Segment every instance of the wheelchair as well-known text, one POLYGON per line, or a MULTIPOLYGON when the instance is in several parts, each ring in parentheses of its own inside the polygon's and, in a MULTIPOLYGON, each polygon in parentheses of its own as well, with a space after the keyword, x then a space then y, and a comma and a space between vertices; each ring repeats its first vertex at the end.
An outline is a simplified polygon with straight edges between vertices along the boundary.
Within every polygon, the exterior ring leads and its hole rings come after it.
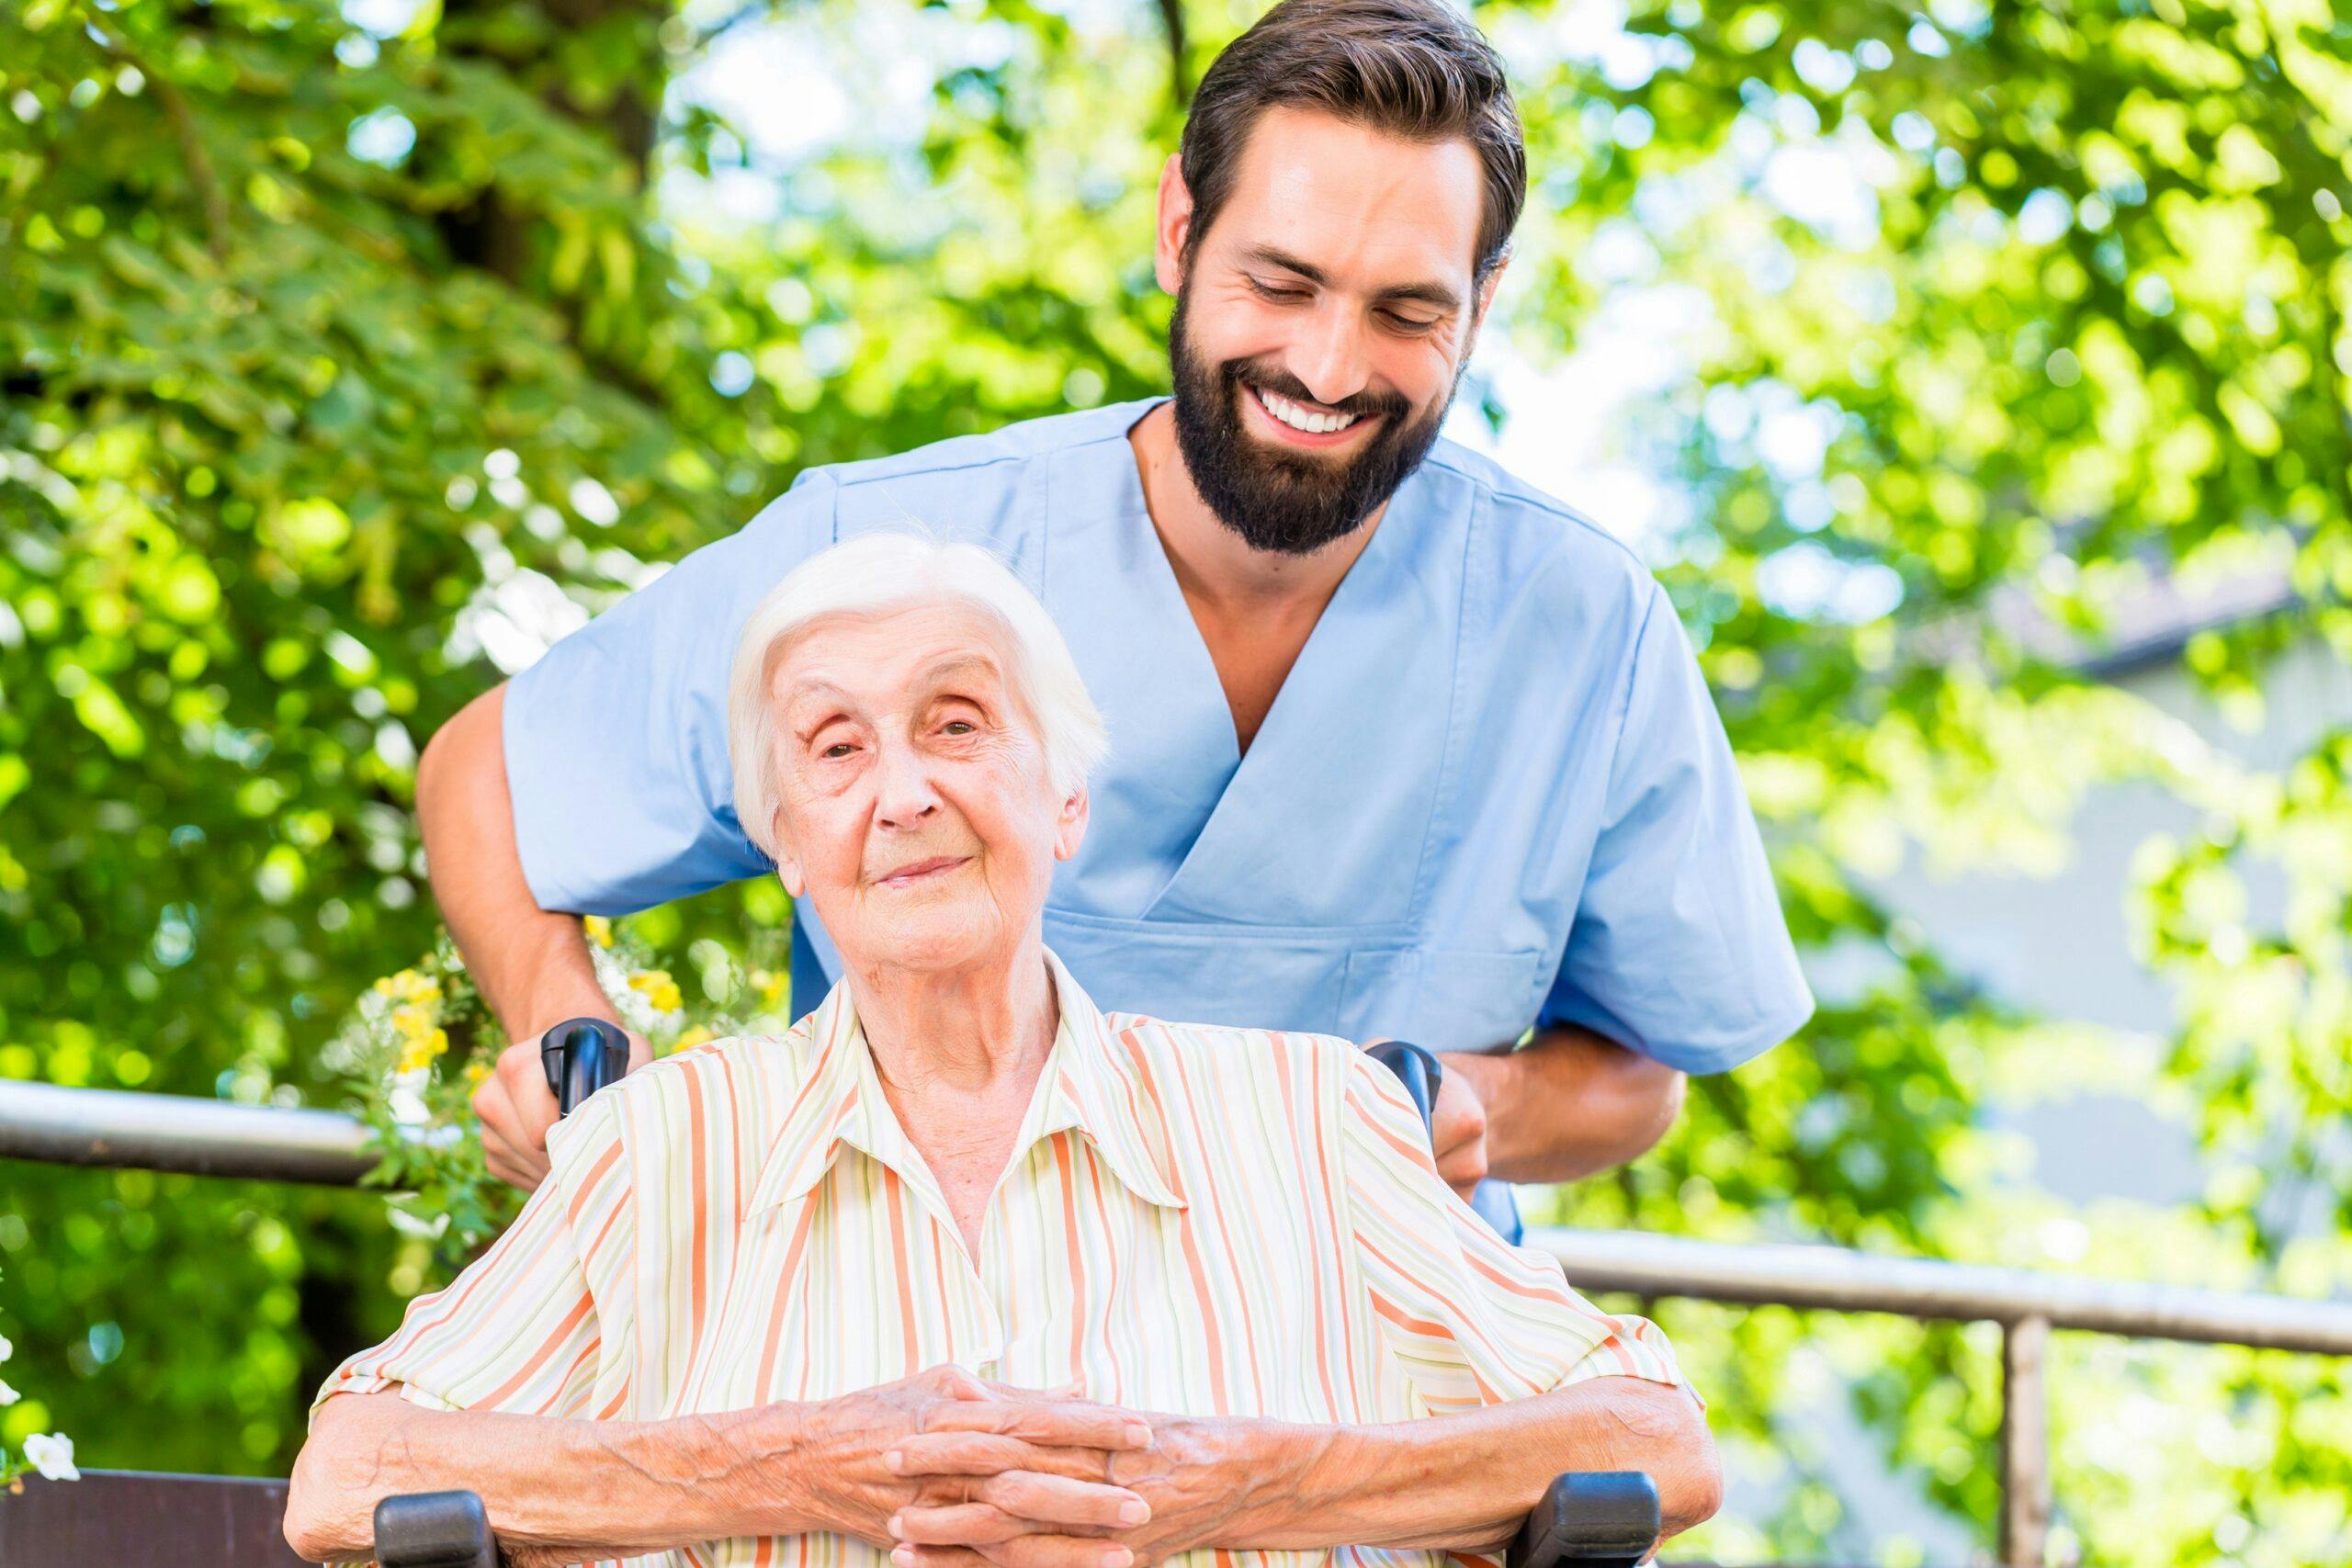
MULTIPOLYGON (((1655 1549, 1660 1528, 1659 1502, 1652 1478, 1640 1472, 1570 1472, 1556 1476, 1528 1517, 1506 1553, 1506 1568, 1635 1568, 1655 1549)), ((379 1568, 500 1568, 501 1559, 481 1497, 469 1490, 390 1495, 379 1502, 374 1513, 375 1556, 379 1568)), ((625 1062, 626 1040, 617 1053, 597 1031, 564 1024, 550 1032, 547 1073, 563 1111, 617 1076, 625 1062)), ((1442 1077, 1442 1065, 1416 1045, 1390 1042, 1371 1052, 1395 1073, 1428 1122, 1442 1077)))

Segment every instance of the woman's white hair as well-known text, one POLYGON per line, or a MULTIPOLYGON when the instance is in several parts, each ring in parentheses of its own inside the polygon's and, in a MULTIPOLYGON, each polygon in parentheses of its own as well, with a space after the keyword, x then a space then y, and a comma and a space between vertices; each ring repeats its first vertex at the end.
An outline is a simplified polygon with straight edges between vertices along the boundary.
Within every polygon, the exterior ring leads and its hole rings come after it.
POLYGON ((729 682, 728 730, 735 808, 746 836, 773 861, 778 856, 772 826, 779 803, 775 764, 777 716, 769 687, 775 669, 795 640, 819 620, 840 616, 879 616, 922 604, 956 604, 973 607, 999 622, 1008 637, 1013 665, 1006 673, 1013 694, 1038 727, 1050 782, 1064 796, 1080 788, 1107 749, 1104 725, 1058 629, 1037 599, 1001 560, 982 547, 899 532, 875 532, 833 546, 809 558, 778 582, 752 613, 738 645, 729 682))

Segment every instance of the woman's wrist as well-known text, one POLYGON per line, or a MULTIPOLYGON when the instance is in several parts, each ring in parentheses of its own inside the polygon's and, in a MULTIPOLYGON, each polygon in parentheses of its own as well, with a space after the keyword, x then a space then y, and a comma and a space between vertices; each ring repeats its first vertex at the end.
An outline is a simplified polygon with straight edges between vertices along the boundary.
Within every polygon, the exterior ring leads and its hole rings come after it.
POLYGON ((1250 1543, 1270 1549, 1306 1550, 1376 1542, 1382 1532, 1374 1527, 1385 1504, 1393 1504, 1391 1429, 1383 1426, 1344 1425, 1286 1426, 1270 1436, 1272 1451, 1258 1458, 1266 1473, 1279 1478, 1260 1510, 1258 1538, 1250 1543))
POLYGON ((1250 1417, 1178 1417, 1152 1416, 1153 1450, 1114 1462, 1110 1479, 1140 1492, 1155 1509, 1147 1537, 1162 1525, 1175 1528, 1179 1539, 1153 1542, 1154 1557, 1197 1548, 1262 1550, 1307 1549, 1334 1543, 1321 1527, 1329 1483, 1325 1478, 1339 1472, 1328 1453, 1347 1428, 1250 1417))
POLYGON ((1314 1550, 1342 1546, 1451 1546, 1483 1549, 1478 1521, 1454 1517, 1462 1475, 1444 1450, 1445 1420, 1297 1427, 1270 1424, 1255 1450, 1242 1455, 1255 1494, 1246 1516, 1237 1517, 1231 1538, 1213 1544, 1265 1550, 1314 1550))

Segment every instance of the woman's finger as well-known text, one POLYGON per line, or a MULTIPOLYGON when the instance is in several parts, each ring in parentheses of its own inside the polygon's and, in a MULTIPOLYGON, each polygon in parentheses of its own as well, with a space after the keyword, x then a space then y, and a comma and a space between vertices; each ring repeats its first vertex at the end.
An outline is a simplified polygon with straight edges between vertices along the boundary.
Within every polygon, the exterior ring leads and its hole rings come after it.
POLYGON ((1031 1533, 978 1549, 993 1568, 1129 1568, 1136 1559, 1133 1551, 1122 1544, 1093 1538, 1031 1533))
POLYGON ((1150 1506, 1137 1494, 1118 1486, 1030 1472, 1014 1472, 980 1478, 942 1478, 935 1483, 941 1489, 901 1509, 899 1517, 949 1534, 912 1533, 906 1539, 979 1544, 972 1536, 955 1533, 980 1516, 968 1510, 989 1508, 1025 1527, 1046 1526, 1075 1532, 1136 1528, 1150 1519, 1150 1506))
POLYGON ((1150 1506, 1141 1495, 1125 1488, 1099 1482, 1032 1472, 1010 1472, 987 1478, 978 1484, 978 1498, 1020 1518, 1042 1524, 1132 1529, 1147 1522, 1150 1517, 1150 1506))
POLYGON ((895 1540, 922 1545, 971 1546, 993 1544, 1023 1533, 1031 1528, 1029 1522, 1009 1515, 989 1504, 976 1502, 932 1506, 913 1505, 900 1508, 888 1521, 888 1530, 895 1540))
POLYGON ((1034 1471, 1080 1481, 1104 1481, 1110 1451, 1097 1449, 1045 1446, 991 1432, 933 1432, 908 1436, 885 1451, 882 1461, 892 1473, 906 1476, 988 1476, 1010 1471, 1034 1471))
POLYGON ((994 1397, 987 1382, 955 1363, 943 1363, 928 1369, 920 1375, 920 1380, 928 1382, 933 1389, 949 1398, 961 1401, 988 1401, 994 1397))
POLYGON ((989 1562, 976 1550, 966 1547, 929 1545, 923 1546, 902 1542, 894 1547, 891 1557, 895 1568, 991 1568, 989 1562))
POLYGON ((1149 1426, 1135 1413, 1118 1407, 1072 1400, 997 1398, 942 1405, 925 1413, 924 1431, 982 1431, 1014 1437, 1039 1445, 1120 1450, 1148 1448, 1152 1440, 1149 1426))
POLYGON ((1134 1561, 1134 1551, 1123 1545, 1097 1538, 1044 1534, 1018 1534, 977 1546, 959 1542, 934 1542, 900 1540, 893 1548, 892 1560, 897 1568, 1128 1568, 1134 1561))

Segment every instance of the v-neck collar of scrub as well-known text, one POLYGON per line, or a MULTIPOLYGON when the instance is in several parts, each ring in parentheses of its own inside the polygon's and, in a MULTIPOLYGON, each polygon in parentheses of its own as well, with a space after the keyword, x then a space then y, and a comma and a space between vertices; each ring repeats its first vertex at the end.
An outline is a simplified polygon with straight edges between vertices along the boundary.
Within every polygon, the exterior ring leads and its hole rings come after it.
MULTIPOLYGON (((1324 607, 1245 753, 1241 752, 1222 682, 1148 511, 1128 431, 1157 404, 1126 406, 1106 438, 1074 448, 1072 459, 1086 466, 1052 491, 1115 497, 1109 518, 1052 517, 1057 550, 1108 551, 1133 597, 1111 609, 1048 600, 1073 641, 1091 640, 1090 671, 1114 671, 1104 705, 1124 769, 1168 778, 1170 800, 1158 822, 1132 824, 1136 832, 1163 840, 1196 822, 1189 839, 1162 845, 1159 884, 1141 898, 1143 918, 1244 919, 1234 894, 1304 801, 1344 808, 1350 776, 1396 756, 1450 759, 1467 517, 1451 515, 1426 461, 1397 488, 1373 535, 1324 607)), ((1101 853, 1104 862, 1135 858, 1114 844, 1101 853)), ((1387 852, 1419 854, 1419 839, 1387 852)))

